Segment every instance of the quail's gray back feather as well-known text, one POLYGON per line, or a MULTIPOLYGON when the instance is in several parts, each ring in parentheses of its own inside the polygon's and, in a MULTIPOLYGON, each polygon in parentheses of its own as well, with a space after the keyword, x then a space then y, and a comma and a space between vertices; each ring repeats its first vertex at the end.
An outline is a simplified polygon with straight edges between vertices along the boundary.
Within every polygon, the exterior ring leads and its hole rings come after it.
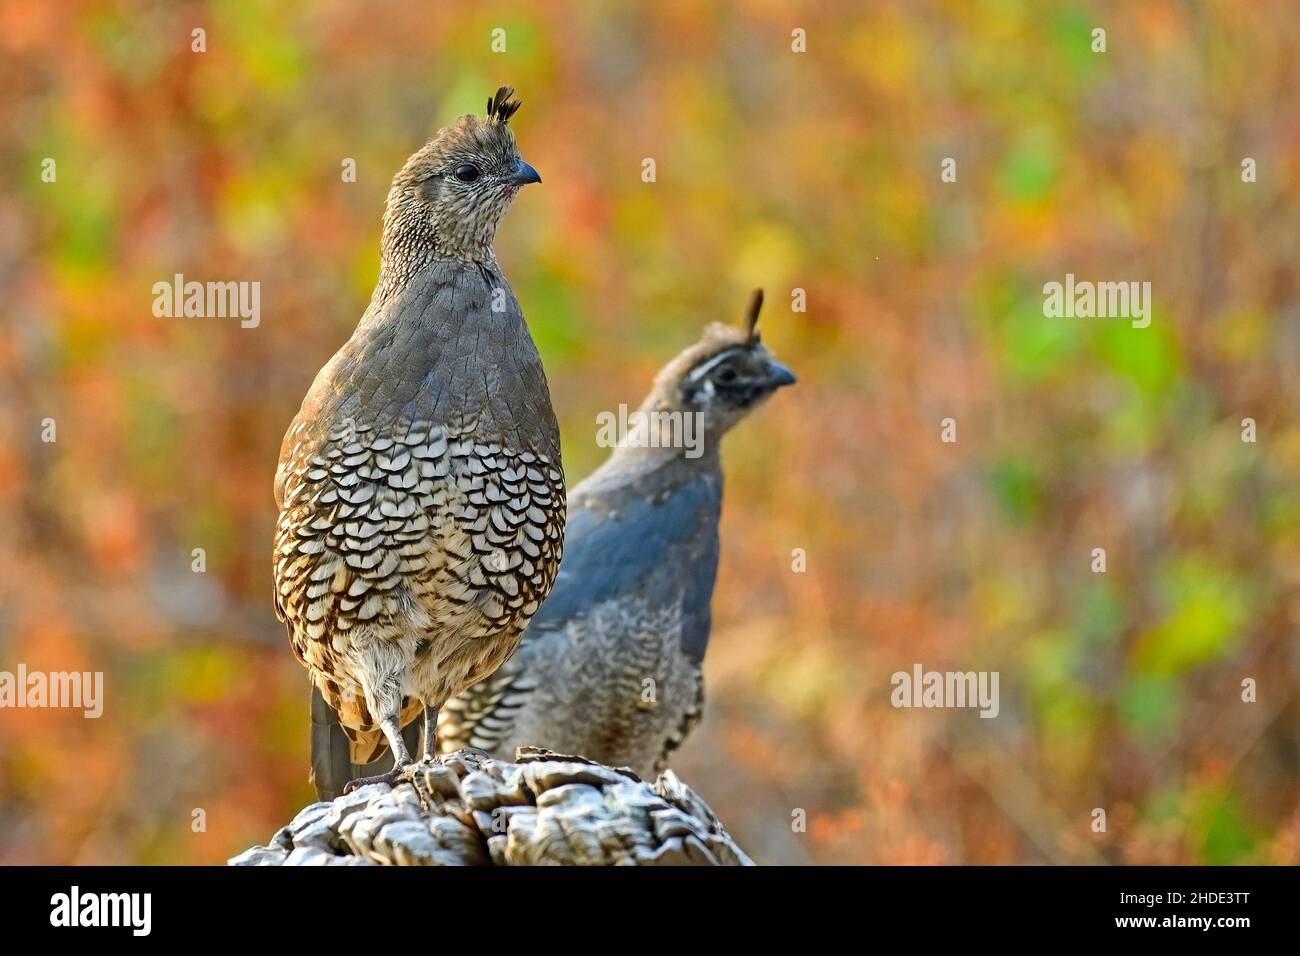
POLYGON ((292 427, 284 438, 276 481, 276 502, 283 507, 285 483, 297 449, 328 445, 335 433, 392 428, 402 422, 473 422, 475 436, 534 451, 553 461, 559 458, 559 435, 540 358, 508 281, 493 267, 456 260, 434 260, 393 295, 371 306, 351 338, 319 372, 292 427), (491 307, 494 294, 499 308, 491 307))

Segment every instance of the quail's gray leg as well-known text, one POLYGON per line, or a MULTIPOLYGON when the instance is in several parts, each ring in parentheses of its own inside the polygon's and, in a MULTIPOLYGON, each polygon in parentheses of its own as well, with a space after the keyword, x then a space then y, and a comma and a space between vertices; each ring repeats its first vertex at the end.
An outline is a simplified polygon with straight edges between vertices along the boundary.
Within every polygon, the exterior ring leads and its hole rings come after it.
POLYGON ((438 756, 437 735, 437 727, 438 715, 441 708, 425 705, 423 712, 424 727, 423 732, 423 749, 422 762, 436 762, 438 756))
POLYGON ((381 727, 389 743, 394 759, 393 768, 385 773, 373 776, 356 778, 345 785, 344 793, 350 793, 360 787, 375 783, 385 783, 392 787, 401 779, 412 761, 401 732, 400 722, 395 714, 381 720, 381 727))

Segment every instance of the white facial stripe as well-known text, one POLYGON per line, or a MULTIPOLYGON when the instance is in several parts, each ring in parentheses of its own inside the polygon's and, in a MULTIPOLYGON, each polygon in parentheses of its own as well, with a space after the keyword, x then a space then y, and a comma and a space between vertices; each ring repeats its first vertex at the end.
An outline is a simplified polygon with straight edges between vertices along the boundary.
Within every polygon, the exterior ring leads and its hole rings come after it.
POLYGON ((740 353, 744 350, 744 346, 730 346, 708 361, 692 370, 686 380, 693 384, 706 377, 716 366, 732 356, 740 353))

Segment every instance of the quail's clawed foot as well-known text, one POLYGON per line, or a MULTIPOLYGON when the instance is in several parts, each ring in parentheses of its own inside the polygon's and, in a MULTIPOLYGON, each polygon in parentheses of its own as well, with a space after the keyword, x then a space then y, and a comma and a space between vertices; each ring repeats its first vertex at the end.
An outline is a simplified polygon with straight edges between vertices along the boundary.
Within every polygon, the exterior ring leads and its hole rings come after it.
POLYGON ((343 793, 348 794, 364 786, 377 783, 382 783, 394 788, 401 783, 410 783, 415 779, 421 767, 426 767, 432 763, 441 764, 441 758, 437 757, 430 758, 426 755, 420 759, 412 761, 381 774, 357 778, 347 783, 344 787, 343 793))
POLYGON ((395 767, 385 773, 369 776, 356 778, 348 782, 343 789, 343 794, 349 794, 360 788, 371 784, 382 783, 394 788, 399 783, 410 780, 410 771, 414 764, 408 764, 401 767, 395 767))

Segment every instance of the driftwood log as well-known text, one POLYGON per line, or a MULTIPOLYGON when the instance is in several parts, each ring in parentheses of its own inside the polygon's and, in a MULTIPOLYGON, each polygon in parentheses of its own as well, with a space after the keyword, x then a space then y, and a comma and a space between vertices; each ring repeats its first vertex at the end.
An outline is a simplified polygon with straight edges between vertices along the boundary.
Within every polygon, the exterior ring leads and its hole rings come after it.
POLYGON ((514 763, 497 760, 480 751, 465 750, 416 767, 409 783, 369 785, 331 801, 308 805, 266 845, 253 847, 228 861, 239 865, 753 865, 703 801, 670 770, 648 785, 629 770, 610 768, 586 760, 529 748, 519 750, 514 763))

